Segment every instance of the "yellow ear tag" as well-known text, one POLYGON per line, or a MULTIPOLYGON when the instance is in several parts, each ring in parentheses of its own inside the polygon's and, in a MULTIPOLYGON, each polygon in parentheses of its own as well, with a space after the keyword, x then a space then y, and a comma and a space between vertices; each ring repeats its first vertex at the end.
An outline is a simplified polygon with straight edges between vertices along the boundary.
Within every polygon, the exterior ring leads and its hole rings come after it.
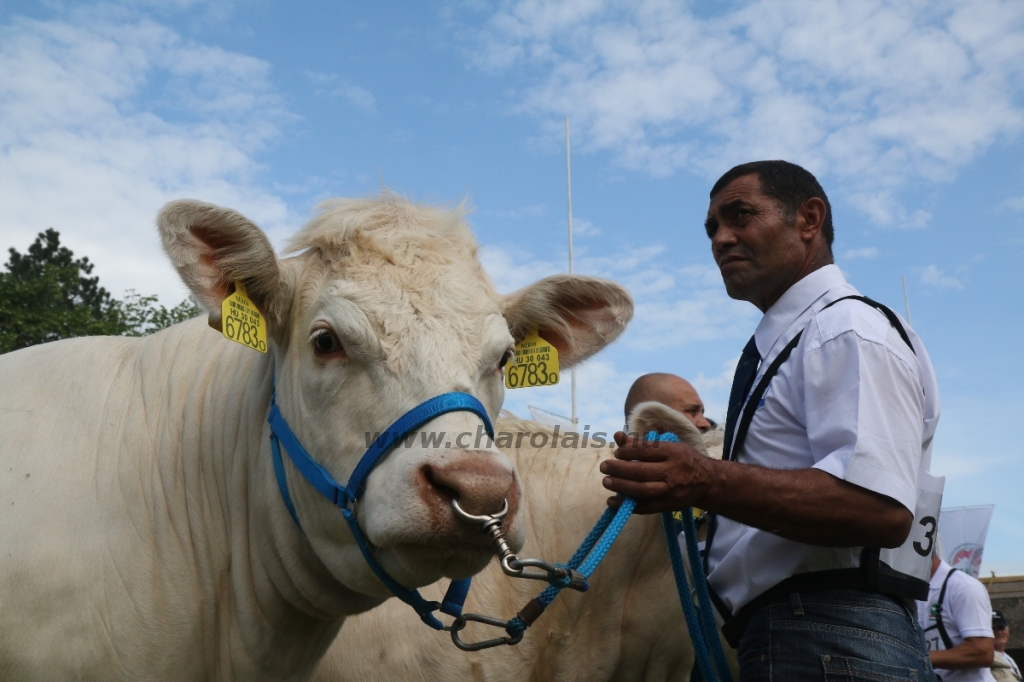
POLYGON ((266 323, 263 316, 248 296, 244 283, 236 280, 234 293, 227 297, 222 304, 222 318, 221 322, 223 337, 236 342, 263 353, 267 353, 267 342, 266 323))
POLYGON ((515 358, 505 365, 505 386, 510 389, 529 387, 556 385, 559 381, 560 368, 557 348, 539 336, 537 331, 533 331, 515 346, 515 358))

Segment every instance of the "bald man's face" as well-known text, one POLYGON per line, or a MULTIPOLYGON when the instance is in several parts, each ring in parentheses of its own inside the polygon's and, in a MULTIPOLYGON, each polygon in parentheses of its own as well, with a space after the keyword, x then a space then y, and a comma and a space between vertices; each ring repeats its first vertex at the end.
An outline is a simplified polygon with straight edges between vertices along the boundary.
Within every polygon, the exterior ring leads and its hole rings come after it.
POLYGON ((704 416, 704 406, 695 389, 687 382, 683 382, 686 386, 680 385, 673 392, 672 397, 662 400, 665 404, 686 416, 698 429, 703 434, 710 430, 712 426, 704 416))
POLYGON ((689 382, 675 375, 667 373, 650 373, 639 377, 630 388, 624 406, 627 419, 638 404, 649 401, 659 402, 685 415, 697 428, 702 433, 706 433, 712 426, 704 416, 704 405, 696 391, 689 382))

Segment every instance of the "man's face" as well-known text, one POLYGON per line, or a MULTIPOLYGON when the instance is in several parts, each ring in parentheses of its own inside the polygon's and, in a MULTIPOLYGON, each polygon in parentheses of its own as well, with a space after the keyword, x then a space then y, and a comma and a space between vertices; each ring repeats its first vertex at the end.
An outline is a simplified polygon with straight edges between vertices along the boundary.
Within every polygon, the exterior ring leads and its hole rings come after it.
POLYGON ((994 640, 994 646, 997 651, 1004 651, 1009 638, 1009 628, 1004 626, 1000 628, 993 628, 994 640))
POLYGON ((711 242, 713 256, 720 269, 727 292, 734 299, 749 301, 765 311, 796 281, 802 276, 802 269, 808 258, 809 243, 802 239, 798 224, 787 222, 776 200, 763 194, 758 174, 750 174, 736 178, 711 199, 705 224, 711 242))
POLYGON ((670 407, 683 414, 696 426, 701 433, 705 433, 712 427, 704 415, 704 406, 695 389, 688 382, 684 385, 677 388, 672 399, 664 402, 670 407))

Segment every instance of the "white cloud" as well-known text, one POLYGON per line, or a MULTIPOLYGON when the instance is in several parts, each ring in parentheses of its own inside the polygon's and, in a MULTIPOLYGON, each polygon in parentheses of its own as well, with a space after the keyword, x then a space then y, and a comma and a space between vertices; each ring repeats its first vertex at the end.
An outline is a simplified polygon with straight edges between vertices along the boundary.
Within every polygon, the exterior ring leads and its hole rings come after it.
POLYGON ((340 97, 362 111, 371 112, 376 109, 376 98, 370 91, 360 86, 353 84, 347 80, 340 79, 338 75, 311 71, 305 71, 304 75, 315 87, 313 94, 340 97))
POLYGON ((564 266, 560 267, 551 261, 539 259, 527 251, 493 246, 482 246, 480 250, 480 260, 499 293, 506 294, 519 289, 541 278, 564 271, 564 266))
POLYGON ((595 225, 590 221, 580 218, 573 217, 573 232, 574 236, 597 236, 601 234, 600 228, 595 225))
POLYGON ((960 279, 946 274, 935 265, 933 264, 926 267, 922 273, 921 282, 928 286, 937 289, 948 289, 963 290, 964 286, 960 279))
POLYGON ((683 298, 638 303, 631 331, 625 342, 638 350, 651 350, 678 347, 687 343, 739 337, 751 328, 755 321, 754 309, 750 306, 730 299, 722 292, 711 290, 700 290, 689 293, 683 298))
POLYGON ((876 247, 865 247, 863 248, 849 249, 840 256, 840 260, 866 259, 878 256, 880 250, 876 247))
POLYGON ((1004 205, 1014 211, 1024 211, 1024 196, 1006 199, 1004 205))
POLYGON ((909 211, 894 198, 889 189, 874 191, 856 191, 848 194, 848 200, 869 216, 879 225, 908 229, 916 229, 925 227, 931 222, 931 213, 921 209, 909 211))
POLYGON ((25 250, 38 232, 53 226, 76 254, 90 257, 103 284, 118 297, 127 287, 158 295, 168 304, 183 299, 185 291, 162 254, 152 220, 163 203, 183 195, 232 206, 272 231, 289 221, 288 210, 281 198, 262 189, 257 155, 279 136, 280 126, 293 119, 269 83, 270 66, 261 60, 188 41, 171 29, 154 21, 99 7, 72 11, 68 20, 38 21, 17 17, 0 28, 0 188, 0 222, 4 227, 1 246, 25 250))
POLYGON ((610 151, 623 166, 662 176, 684 168, 714 177, 733 164, 757 158, 789 158, 816 173, 837 178, 865 212, 881 224, 921 227, 931 218, 926 212, 906 212, 890 197, 893 189, 918 178, 942 182, 998 139, 1018 134, 1024 127, 1021 97, 1024 68, 1024 4, 1010 0, 883 1, 865 2, 756 0, 738 5, 729 4, 709 18, 695 14, 690 4, 669 1, 583 0, 555 4, 532 0, 519 0, 494 13, 481 33, 474 61, 490 72, 530 65, 544 74, 521 92, 521 110, 541 117, 551 138, 560 134, 562 116, 571 116, 581 151, 610 151))

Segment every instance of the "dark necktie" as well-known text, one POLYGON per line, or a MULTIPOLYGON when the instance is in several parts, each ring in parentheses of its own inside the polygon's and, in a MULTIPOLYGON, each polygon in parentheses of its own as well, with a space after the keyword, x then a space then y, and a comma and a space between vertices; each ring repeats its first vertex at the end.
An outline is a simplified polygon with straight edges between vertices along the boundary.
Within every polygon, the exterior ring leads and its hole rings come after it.
MULTIPOLYGON (((750 390, 757 373, 761 358, 757 349, 754 336, 752 336, 744 348, 737 366, 730 394, 723 447, 723 459, 734 460, 734 454, 730 451, 744 401, 750 390)), ((709 571, 709 557, 711 545, 717 529, 717 514, 711 513, 708 517, 708 529, 703 557, 705 576, 709 571)))
POLYGON ((723 449, 723 457, 730 460, 736 458, 731 450, 732 443, 743 403, 751 388, 761 360, 755 342, 753 335, 744 348, 736 369, 729 399, 723 449))

